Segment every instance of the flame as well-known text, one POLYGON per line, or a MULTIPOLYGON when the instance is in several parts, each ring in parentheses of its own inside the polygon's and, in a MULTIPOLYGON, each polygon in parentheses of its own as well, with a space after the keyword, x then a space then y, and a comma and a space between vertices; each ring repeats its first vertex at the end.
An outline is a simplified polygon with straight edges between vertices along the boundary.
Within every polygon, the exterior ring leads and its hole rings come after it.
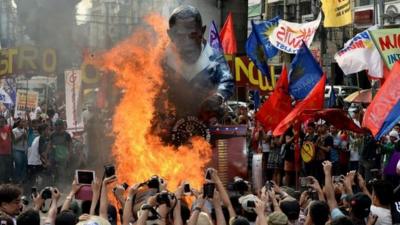
POLYGON ((150 133, 151 123, 155 110, 154 104, 156 97, 164 82, 163 77, 163 70, 161 64, 169 39, 167 35, 167 25, 162 17, 157 15, 149 15, 145 20, 150 27, 137 29, 128 39, 120 43, 110 50, 93 59, 91 63, 104 70, 113 71, 116 75, 116 85, 125 91, 113 117, 113 131, 116 137, 113 149, 113 156, 115 157, 118 180, 131 184, 145 181, 153 175, 159 175, 167 180, 169 189, 175 189, 180 182, 188 180, 193 187, 200 187, 204 179, 204 167, 210 161, 212 152, 209 144, 202 138, 193 138, 190 146, 182 146, 177 149, 171 146, 165 146, 158 137, 150 133))

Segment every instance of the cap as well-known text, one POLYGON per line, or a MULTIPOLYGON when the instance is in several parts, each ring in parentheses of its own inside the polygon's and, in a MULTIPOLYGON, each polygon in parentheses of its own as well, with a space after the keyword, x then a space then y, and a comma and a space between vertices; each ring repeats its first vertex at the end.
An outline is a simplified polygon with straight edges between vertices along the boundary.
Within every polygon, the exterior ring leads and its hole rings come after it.
POLYGON ((64 125, 64 121, 60 119, 57 119, 55 123, 55 126, 59 126, 64 125))
POLYGON ((370 212, 370 208, 372 203, 371 199, 365 194, 363 193, 358 193, 354 195, 353 195, 350 201, 351 209, 352 212, 355 217, 360 218, 364 218, 368 216, 370 212))
POLYGON ((396 139, 397 141, 399 139, 399 135, 397 131, 393 130, 389 133, 390 138, 391 137, 397 138, 396 139))
POLYGON ((300 210, 300 206, 297 200, 293 199, 289 200, 284 199, 286 200, 281 201, 280 206, 281 209, 283 213, 287 216, 289 220, 297 220, 299 217, 300 210))
POLYGON ((280 212, 274 212, 268 216, 267 223, 269 225, 287 225, 288 223, 288 218, 284 213, 280 212))

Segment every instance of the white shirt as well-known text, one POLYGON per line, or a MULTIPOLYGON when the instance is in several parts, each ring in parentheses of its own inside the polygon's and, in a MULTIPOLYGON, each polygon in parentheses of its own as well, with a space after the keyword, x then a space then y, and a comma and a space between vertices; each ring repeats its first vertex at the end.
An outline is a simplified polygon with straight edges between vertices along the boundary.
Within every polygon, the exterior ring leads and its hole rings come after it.
POLYGON ((28 148, 28 152, 27 156, 28 160, 28 165, 42 165, 42 163, 40 159, 39 148, 39 144, 40 136, 37 136, 32 143, 31 147, 28 148))
POLYGON ((377 225, 392 225, 392 218, 390 209, 388 209, 371 205, 371 213, 377 215, 378 217, 377 222, 374 224, 377 225))

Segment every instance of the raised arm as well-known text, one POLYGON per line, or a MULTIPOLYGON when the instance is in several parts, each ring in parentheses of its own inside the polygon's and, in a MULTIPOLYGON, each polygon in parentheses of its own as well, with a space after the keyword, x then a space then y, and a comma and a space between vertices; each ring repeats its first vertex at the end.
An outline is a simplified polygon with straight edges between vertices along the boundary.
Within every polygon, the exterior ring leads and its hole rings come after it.
POLYGON ((210 167, 212 180, 216 185, 216 187, 220 195, 220 197, 223 203, 228 209, 230 218, 236 217, 236 213, 233 207, 229 197, 228 193, 218 175, 218 171, 210 167))
POLYGON ((71 202, 75 195, 79 190, 82 186, 77 183, 76 179, 74 179, 74 180, 71 186, 72 186, 71 190, 67 197, 66 198, 63 205, 61 209, 61 212, 69 209, 71 204, 71 202))
POLYGON ((123 219, 122 224, 125 225, 129 225, 129 223, 132 217, 133 217, 132 212, 133 204, 135 199, 134 199, 138 189, 139 189, 139 184, 135 184, 134 186, 130 187, 128 192, 128 196, 125 202, 123 214, 123 219))
POLYGON ((57 188, 53 188, 52 191, 52 200, 50 208, 48 212, 48 215, 46 219, 45 220, 45 224, 48 224, 55 225, 55 222, 57 214, 57 204, 59 199, 61 195, 57 188))
POLYGON ((115 174, 114 176, 108 177, 103 180, 103 183, 101 191, 100 202, 99 216, 105 219, 108 219, 108 214, 107 212, 109 200, 108 202, 108 192, 110 188, 110 184, 116 181, 117 178, 115 174))
POLYGON ((329 161, 325 161, 321 164, 323 164, 323 168, 325 176, 325 194, 327 199, 327 203, 330 208, 331 211, 336 208, 338 207, 335 197, 332 179, 332 171, 331 173, 332 167, 332 163, 329 161))
POLYGON ((203 196, 200 196, 197 201, 198 201, 198 205, 194 208, 187 224, 188 225, 196 225, 198 220, 199 215, 203 208, 205 203, 205 200, 203 196))

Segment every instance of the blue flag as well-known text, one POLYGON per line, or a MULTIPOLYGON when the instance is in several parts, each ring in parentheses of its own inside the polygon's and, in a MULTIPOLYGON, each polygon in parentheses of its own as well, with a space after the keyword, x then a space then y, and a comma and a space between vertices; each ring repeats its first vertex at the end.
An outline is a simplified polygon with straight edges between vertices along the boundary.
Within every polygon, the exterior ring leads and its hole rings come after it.
POLYGON ((381 128, 374 139, 378 140, 384 135, 388 133, 400 120, 400 99, 395 106, 392 108, 390 112, 384 121, 381 128))
POLYGON ((208 40, 211 47, 219 52, 223 53, 223 50, 219 35, 218 30, 216 26, 214 21, 212 21, 211 24, 209 33, 209 37, 208 40))
POLYGON ((259 91, 255 90, 254 89, 253 94, 254 108, 257 112, 258 107, 259 109, 260 103, 260 98, 259 91))
POLYGON ((305 98, 313 88, 323 75, 323 72, 320 66, 311 53, 307 46, 303 42, 302 47, 298 51, 296 55, 291 64, 291 69, 289 73, 289 92, 292 97, 296 100, 301 100, 305 98))
POLYGON ((252 31, 250 34, 246 43, 246 52, 248 56, 253 62, 263 75, 270 75, 269 70, 267 62, 268 58, 272 58, 276 55, 278 51, 270 42, 268 36, 278 24, 279 16, 269 21, 265 21, 259 24, 255 24, 254 21, 251 21, 252 25, 252 31))

